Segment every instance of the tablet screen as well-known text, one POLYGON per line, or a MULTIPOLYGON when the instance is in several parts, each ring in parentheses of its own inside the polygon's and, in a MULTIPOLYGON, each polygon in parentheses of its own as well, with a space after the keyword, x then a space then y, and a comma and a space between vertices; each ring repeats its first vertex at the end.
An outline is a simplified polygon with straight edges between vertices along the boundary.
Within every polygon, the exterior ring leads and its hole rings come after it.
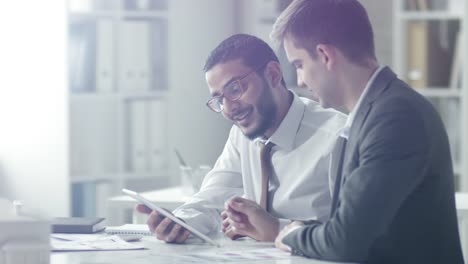
POLYGON ((194 235, 211 244, 218 247, 221 245, 200 232, 180 219, 176 217, 172 214, 164 209, 156 205, 136 192, 126 189, 122 189, 123 192, 139 202, 140 202, 148 207, 153 210, 157 211, 166 217, 172 220, 176 223, 180 225, 189 231, 194 235))

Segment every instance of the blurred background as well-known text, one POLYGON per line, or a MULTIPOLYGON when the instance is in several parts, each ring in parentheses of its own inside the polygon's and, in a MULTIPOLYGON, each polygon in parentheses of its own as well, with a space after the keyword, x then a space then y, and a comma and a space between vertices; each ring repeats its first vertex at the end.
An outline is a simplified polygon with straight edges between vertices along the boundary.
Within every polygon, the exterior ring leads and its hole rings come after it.
MULTIPOLYGON (((276 17, 291 1, 284 0, 70 0, 66 2, 54 1, 10 1, 0 4, 0 31, 3 36, 0 46, 0 66, 3 74, 0 78, 0 196, 23 201, 27 205, 51 216, 106 216, 108 198, 119 195, 122 186, 141 192, 180 185, 179 161, 173 149, 177 149, 189 166, 213 165, 224 146, 231 124, 204 106, 209 94, 202 69, 209 52, 222 40, 235 33, 251 33, 271 43, 268 36, 276 17)), ((465 0, 362 0, 373 24, 378 57, 381 64, 390 66, 407 82, 433 102, 443 118, 450 138, 457 191, 468 191, 467 141, 468 129, 468 70, 464 67, 467 57, 468 7, 465 0)), ((306 96, 306 92, 296 86, 295 74, 282 51, 278 49, 286 81, 289 87, 306 96)))

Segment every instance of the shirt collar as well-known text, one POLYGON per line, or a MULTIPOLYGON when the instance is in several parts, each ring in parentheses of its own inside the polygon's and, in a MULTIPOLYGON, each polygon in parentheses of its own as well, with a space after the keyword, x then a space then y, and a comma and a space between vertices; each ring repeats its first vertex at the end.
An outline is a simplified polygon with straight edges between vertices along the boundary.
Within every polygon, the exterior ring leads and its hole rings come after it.
POLYGON ((340 136, 348 140, 349 139, 349 135, 352 124, 355 118, 355 116, 363 100, 367 94, 370 87, 373 83, 375 80, 377 76, 385 67, 386 66, 379 66, 374 72, 371 77, 367 83, 365 88, 361 94, 356 104, 353 109, 349 114, 346 121, 344 126, 340 133, 340 136))
POLYGON ((282 149, 288 150, 292 150, 294 146, 295 139, 304 114, 305 108, 304 104, 299 97, 293 91, 289 91, 293 96, 293 100, 289 109, 279 126, 276 130, 268 140, 262 139, 260 138, 256 140, 257 144, 261 142, 271 142, 277 146, 282 149))

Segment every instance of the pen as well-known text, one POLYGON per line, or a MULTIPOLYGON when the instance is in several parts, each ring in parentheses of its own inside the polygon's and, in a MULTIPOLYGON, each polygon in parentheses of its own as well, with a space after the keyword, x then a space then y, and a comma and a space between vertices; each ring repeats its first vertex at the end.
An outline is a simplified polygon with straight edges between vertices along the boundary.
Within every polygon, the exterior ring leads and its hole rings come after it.
POLYGON ((174 147, 174 151, 178 159, 181 166, 188 167, 187 163, 185 161, 178 150, 175 148, 174 147))

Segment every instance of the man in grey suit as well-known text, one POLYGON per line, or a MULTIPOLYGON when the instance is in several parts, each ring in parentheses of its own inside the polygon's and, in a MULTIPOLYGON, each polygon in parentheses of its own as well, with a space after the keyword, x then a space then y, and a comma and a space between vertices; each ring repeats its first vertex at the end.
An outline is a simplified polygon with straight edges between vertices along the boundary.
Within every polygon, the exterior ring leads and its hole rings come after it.
MULTIPOLYGON (((283 44, 289 61, 296 67, 299 85, 310 87, 318 98, 322 106, 335 108, 350 115, 332 154, 331 178, 336 177, 330 219, 325 222, 311 221, 307 223, 294 222, 285 227, 276 238, 276 246, 297 255, 327 260, 372 263, 463 263, 459 237, 454 198, 453 173, 448 138, 439 115, 429 102, 397 77, 388 67, 379 66, 375 55, 372 28, 364 7, 356 0, 295 0, 280 16, 276 22, 272 34, 273 39, 283 44)), ((253 222, 258 216, 255 211, 247 208, 241 210, 243 225, 253 222)))

